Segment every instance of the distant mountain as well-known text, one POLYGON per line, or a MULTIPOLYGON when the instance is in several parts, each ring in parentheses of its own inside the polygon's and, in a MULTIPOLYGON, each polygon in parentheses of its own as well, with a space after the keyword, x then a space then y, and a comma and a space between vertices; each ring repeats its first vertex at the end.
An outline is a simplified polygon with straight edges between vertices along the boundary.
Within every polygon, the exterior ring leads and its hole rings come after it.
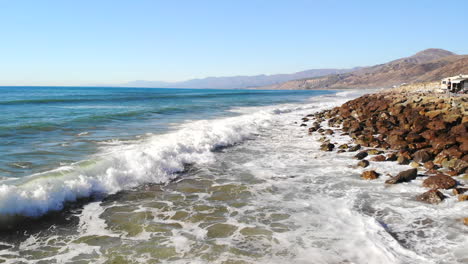
POLYGON ((389 87, 403 83, 409 83, 425 81, 435 81, 448 76, 452 76, 460 74, 468 74, 468 55, 457 55, 451 52, 441 49, 426 49, 412 56, 399 59, 383 64, 358 69, 354 71, 346 73, 332 74, 325 76, 293 80, 278 84, 260 87, 255 89, 321 89, 344 88, 360 88, 383 87, 389 87))
POLYGON ((170 88, 213 88, 224 89, 247 88, 277 84, 291 80, 316 77, 325 75, 346 73, 358 69, 357 67, 352 69, 315 69, 298 72, 290 74, 259 75, 253 76, 243 76, 221 77, 209 77, 201 79, 195 79, 179 82, 177 82, 144 81, 144 80, 133 81, 122 85, 122 86, 137 87, 147 87, 170 88))

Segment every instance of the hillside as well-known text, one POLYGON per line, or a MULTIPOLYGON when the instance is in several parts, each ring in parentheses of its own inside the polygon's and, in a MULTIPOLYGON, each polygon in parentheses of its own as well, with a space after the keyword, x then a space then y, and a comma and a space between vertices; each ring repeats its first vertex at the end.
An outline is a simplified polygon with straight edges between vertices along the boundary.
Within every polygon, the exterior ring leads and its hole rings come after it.
POLYGON ((259 75, 253 76, 242 76, 220 77, 210 77, 199 79, 195 79, 179 82, 144 81, 142 80, 129 82, 121 86, 140 87, 176 88, 214 88, 223 89, 246 88, 270 85, 281 83, 297 79, 310 78, 333 74, 340 74, 356 70, 357 68, 351 69, 315 69, 298 72, 290 74, 259 75))
POLYGON ((427 49, 412 56, 399 59, 383 64, 362 68, 348 73, 336 74, 312 78, 305 78, 268 86, 258 87, 255 89, 322 89, 345 88, 360 88, 389 87, 403 83, 411 83, 425 81, 432 81, 439 80, 444 77, 456 75, 462 73, 468 73, 468 55, 457 55, 451 52, 440 49, 427 49))

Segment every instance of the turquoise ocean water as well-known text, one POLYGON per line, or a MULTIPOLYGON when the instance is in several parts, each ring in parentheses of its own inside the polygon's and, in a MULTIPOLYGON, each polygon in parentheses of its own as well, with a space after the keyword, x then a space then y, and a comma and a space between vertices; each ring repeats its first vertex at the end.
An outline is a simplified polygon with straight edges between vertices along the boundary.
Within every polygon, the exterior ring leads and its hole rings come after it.
POLYGON ((236 107, 259 106, 302 101, 312 96, 328 93, 323 91, 271 91, 237 90, 183 89, 165 89, 90 87, 0 87, 0 138, 1 142, 0 155, 0 177, 21 177, 49 170, 82 160, 87 156, 98 151, 98 147, 106 142, 132 140, 147 133, 160 134, 173 129, 175 125, 191 120, 209 119, 237 115, 229 110, 236 107))

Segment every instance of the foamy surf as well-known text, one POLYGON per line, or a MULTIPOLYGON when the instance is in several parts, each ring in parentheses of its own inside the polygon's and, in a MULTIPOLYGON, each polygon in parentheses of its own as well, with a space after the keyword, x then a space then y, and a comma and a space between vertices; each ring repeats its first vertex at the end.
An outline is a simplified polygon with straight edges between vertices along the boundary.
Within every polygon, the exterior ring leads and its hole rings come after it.
MULTIPOLYGON (((149 135, 144 139, 133 144, 119 144, 112 146, 117 141, 111 141, 111 146, 102 148, 101 152, 87 160, 46 172, 24 177, 9 184, 0 184, 0 216, 5 217, 17 215, 32 217, 38 217, 52 210, 61 210, 66 202, 72 202, 95 194, 104 195, 112 194, 122 190, 130 189, 146 183, 167 183, 176 177, 176 173, 183 171, 186 164, 201 164, 213 161, 213 150, 222 147, 231 146, 259 133, 259 130, 269 126, 270 122, 279 115, 305 109, 311 109, 311 106, 288 104, 271 107, 250 107, 231 110, 243 113, 239 116, 213 120, 204 120, 196 121, 180 126, 178 130, 174 132, 160 135, 149 135)), ((334 103, 325 103, 321 105, 312 106, 313 108, 330 106, 334 103)), ((78 135, 87 135, 87 131, 78 135)))

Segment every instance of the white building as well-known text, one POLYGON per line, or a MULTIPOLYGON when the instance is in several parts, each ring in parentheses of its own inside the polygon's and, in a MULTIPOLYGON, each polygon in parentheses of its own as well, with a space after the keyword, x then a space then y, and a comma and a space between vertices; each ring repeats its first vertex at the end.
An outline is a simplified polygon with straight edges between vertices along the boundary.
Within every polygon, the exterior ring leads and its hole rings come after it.
POLYGON ((441 80, 441 87, 442 89, 446 89, 452 92, 457 92, 461 91, 465 92, 468 91, 468 75, 463 75, 459 75, 445 78, 441 80))

